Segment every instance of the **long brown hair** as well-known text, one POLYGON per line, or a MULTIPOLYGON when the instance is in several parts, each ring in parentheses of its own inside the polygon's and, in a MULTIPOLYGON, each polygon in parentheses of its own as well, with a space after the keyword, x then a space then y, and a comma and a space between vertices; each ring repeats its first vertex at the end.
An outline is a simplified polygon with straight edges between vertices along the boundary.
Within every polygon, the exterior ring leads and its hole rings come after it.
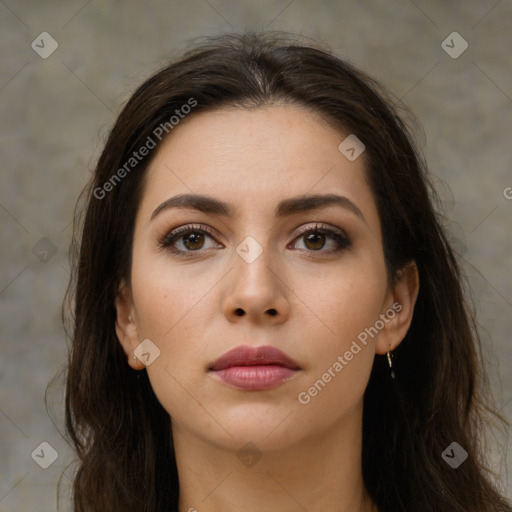
POLYGON ((365 145, 366 171, 380 216, 386 265, 391 280, 408 261, 416 260, 421 284, 410 331, 394 353, 395 381, 389 378, 384 356, 376 356, 364 399, 363 432, 363 475, 366 488, 381 512, 479 512, 512 510, 494 487, 481 447, 487 421, 500 417, 493 412, 480 355, 480 342, 473 313, 461 284, 464 277, 435 209, 435 196, 423 159, 390 97, 373 79, 323 49, 270 34, 249 34, 212 37, 147 79, 130 98, 111 131, 92 178, 77 204, 72 248, 73 272, 64 307, 71 344, 66 392, 66 428, 78 456, 78 468, 74 481, 74 511, 84 511, 177 511, 179 484, 173 449, 169 416, 154 395, 146 371, 131 370, 115 332, 115 299, 122 277, 129 281, 134 223, 143 188, 145 172, 155 150, 112 182, 112 178, 160 126, 167 122, 170 135, 169 118, 192 98, 196 103, 189 116, 226 105, 247 108, 279 101, 297 103, 320 114, 342 132, 355 134, 365 145), (468 453, 468 458, 456 470, 446 463, 441 454, 454 441, 468 453), (105 192, 105 182, 113 184, 105 192))

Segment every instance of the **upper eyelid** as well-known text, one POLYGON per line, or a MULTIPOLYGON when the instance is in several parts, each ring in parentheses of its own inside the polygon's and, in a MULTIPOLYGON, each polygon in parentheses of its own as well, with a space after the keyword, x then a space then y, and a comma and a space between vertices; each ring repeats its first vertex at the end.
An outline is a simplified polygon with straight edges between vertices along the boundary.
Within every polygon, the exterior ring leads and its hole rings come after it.
POLYGON ((304 225, 298 228, 297 237, 309 231, 322 230, 326 230, 344 236, 348 238, 348 235, 344 229, 340 228, 328 223, 319 221, 313 221, 315 225, 304 225))
MULTIPOLYGON (((178 232, 195 231, 193 230, 201 231, 205 231, 209 234, 216 234, 219 232, 214 228, 205 224, 197 223, 192 223, 190 224, 184 224, 171 229, 166 232, 166 236, 172 233, 178 232)), ((302 225, 294 230, 301 235, 303 231, 319 229, 327 229, 340 232, 342 234, 346 234, 345 230, 339 227, 333 225, 327 222, 321 221, 311 221, 310 224, 302 225)))

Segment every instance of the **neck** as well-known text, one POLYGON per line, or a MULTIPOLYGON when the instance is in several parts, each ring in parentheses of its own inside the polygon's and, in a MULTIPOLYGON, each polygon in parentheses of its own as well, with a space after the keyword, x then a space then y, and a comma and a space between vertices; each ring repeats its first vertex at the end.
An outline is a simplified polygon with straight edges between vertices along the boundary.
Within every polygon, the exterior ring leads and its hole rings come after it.
POLYGON ((362 438, 361 433, 362 409, 358 412, 359 422, 352 421, 333 427, 331 432, 323 432, 292 446, 286 444, 283 438, 282 448, 246 450, 232 449, 215 445, 173 424, 173 435, 179 478, 179 512, 233 512, 243 510, 247 512, 296 512, 302 510, 317 512, 328 510, 334 512, 371 512, 372 502, 365 490, 362 476, 361 457, 362 438))

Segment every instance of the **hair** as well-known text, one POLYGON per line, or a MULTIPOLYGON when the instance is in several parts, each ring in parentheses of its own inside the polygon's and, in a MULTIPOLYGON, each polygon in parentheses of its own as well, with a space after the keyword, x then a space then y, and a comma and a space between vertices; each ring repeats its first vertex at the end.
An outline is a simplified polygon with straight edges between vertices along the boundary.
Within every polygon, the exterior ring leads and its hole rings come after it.
POLYGON ((434 205, 435 194, 423 159, 396 104, 374 79, 317 45, 307 45, 272 34, 248 33, 210 37, 147 79, 128 100, 110 132, 93 175, 76 205, 74 232, 71 246, 72 274, 62 311, 70 345, 65 404, 66 430, 78 457, 73 487, 74 511, 177 511, 179 484, 169 417, 152 390, 146 371, 135 371, 128 365, 115 331, 115 299, 122 279, 130 280, 131 256, 135 218, 144 188, 144 178, 154 150, 114 184, 108 193, 97 193, 161 125, 192 99, 197 102, 188 117, 223 107, 250 108, 281 102, 299 105, 317 114, 344 134, 355 134, 364 144, 365 173, 375 199, 381 223, 384 256, 389 279, 393 281, 406 264, 414 260, 418 268, 420 288, 410 329, 394 353, 395 380, 390 379, 384 356, 376 356, 364 398, 362 454, 364 485, 380 512, 417 511, 428 512, 479 512, 512 510, 496 488, 482 445, 488 421, 506 421, 494 411, 485 373, 475 315, 461 283, 466 279, 434 205), (454 470, 442 459, 442 453, 454 440, 470 454, 461 466, 454 470))

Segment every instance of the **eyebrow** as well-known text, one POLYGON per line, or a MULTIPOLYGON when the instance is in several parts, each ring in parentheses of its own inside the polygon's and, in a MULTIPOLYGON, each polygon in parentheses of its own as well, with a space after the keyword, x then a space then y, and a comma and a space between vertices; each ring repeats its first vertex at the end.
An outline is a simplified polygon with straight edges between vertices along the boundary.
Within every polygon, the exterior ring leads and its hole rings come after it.
MULTIPOLYGON (((276 218, 283 218, 297 213, 315 210, 330 206, 339 206, 351 212, 360 218, 366 223, 366 220, 360 209, 351 200, 346 197, 335 194, 318 194, 314 195, 304 195, 283 200, 276 206, 275 213, 276 218)), ((233 216, 233 209, 231 205, 227 203, 206 195, 194 194, 182 194, 170 198, 161 203, 153 212, 151 216, 150 221, 152 220, 162 212, 169 209, 178 208, 183 208, 194 209, 205 213, 228 217, 233 216)))

